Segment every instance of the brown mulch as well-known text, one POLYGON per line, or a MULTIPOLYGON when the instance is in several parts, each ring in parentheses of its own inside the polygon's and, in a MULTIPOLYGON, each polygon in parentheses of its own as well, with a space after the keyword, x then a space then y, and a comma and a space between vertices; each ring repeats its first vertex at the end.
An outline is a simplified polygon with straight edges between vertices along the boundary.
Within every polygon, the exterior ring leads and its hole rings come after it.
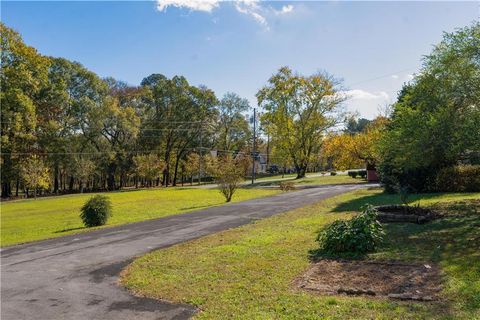
POLYGON ((388 262, 341 260, 329 260, 325 259, 313 264, 305 274, 295 280, 295 285, 302 289, 323 294, 330 294, 363 295, 379 297, 385 297, 393 299, 423 301, 434 301, 439 299, 438 295, 441 289, 441 278, 439 268, 433 264, 420 264, 396 262, 388 262))

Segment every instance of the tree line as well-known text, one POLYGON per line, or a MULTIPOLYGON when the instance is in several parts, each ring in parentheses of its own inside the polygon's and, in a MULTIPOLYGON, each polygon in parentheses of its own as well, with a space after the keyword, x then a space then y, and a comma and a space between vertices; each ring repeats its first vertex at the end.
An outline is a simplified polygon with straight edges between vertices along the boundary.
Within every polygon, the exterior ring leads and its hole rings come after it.
POLYGON ((36 197, 37 190, 54 194, 79 191, 114 190, 126 187, 171 185, 201 177, 207 170, 209 150, 216 150, 221 159, 229 156, 245 158, 255 158, 261 153, 267 156, 267 165, 274 162, 285 168, 293 165, 300 178, 317 161, 323 137, 327 131, 339 122, 342 96, 336 79, 325 73, 318 73, 308 77, 297 74, 287 67, 281 68, 257 94, 258 103, 265 111, 261 117, 261 135, 267 139, 256 139, 255 154, 252 149, 252 128, 245 114, 250 108, 248 101, 234 93, 228 93, 219 99, 212 90, 204 86, 193 86, 182 76, 167 77, 156 73, 145 77, 137 87, 112 78, 101 78, 78 63, 62 58, 46 57, 24 43, 17 32, 1 24, 2 44, 1 87, 1 134, 2 198, 32 192, 36 197))
POLYGON ((208 87, 191 85, 183 76, 167 77, 161 74, 152 74, 144 78, 139 86, 132 86, 112 78, 101 78, 80 64, 66 59, 43 56, 33 48, 25 44, 17 32, 1 23, 1 171, 2 197, 9 197, 24 192, 36 193, 37 189, 55 194, 63 192, 75 192, 87 190, 114 190, 128 186, 142 186, 175 185, 202 170, 199 158, 211 149, 227 152, 249 152, 247 146, 251 136, 251 129, 244 113, 250 108, 247 100, 234 93, 228 93, 220 99, 208 87))

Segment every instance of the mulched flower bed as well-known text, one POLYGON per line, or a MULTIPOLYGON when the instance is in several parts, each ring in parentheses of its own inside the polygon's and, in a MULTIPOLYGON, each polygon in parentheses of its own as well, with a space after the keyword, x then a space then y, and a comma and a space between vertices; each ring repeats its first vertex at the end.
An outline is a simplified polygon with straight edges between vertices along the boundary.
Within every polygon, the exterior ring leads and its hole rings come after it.
POLYGON ((392 205, 386 205, 384 206, 378 206, 374 208, 378 211, 378 221, 385 223, 398 222, 403 223, 407 222, 421 224, 431 221, 441 216, 436 212, 430 209, 414 206, 392 205))
POLYGON ((439 299, 438 295, 441 289, 441 281, 440 270, 436 265, 430 264, 406 263, 393 261, 388 262, 345 260, 332 260, 326 259, 313 264, 305 274, 295 280, 295 285, 301 289, 322 294, 333 295, 337 294, 352 295, 362 295, 403 300, 426 301, 434 301, 439 299))

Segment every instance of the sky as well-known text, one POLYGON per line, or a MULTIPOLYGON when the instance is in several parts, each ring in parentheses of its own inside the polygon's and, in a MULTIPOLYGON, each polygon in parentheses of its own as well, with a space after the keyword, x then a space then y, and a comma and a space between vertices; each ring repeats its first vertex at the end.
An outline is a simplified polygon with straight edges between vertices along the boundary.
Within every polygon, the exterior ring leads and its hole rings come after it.
POLYGON ((347 1, 282 1, 159 0, 155 1, 1 1, 1 21, 21 34, 26 43, 36 48, 41 54, 65 58, 79 62, 102 77, 110 76, 133 85, 139 85, 143 78, 153 73, 160 73, 167 76, 182 75, 193 85, 207 85, 220 97, 227 92, 234 92, 248 99, 252 107, 256 106, 255 94, 281 66, 287 66, 304 75, 325 71, 341 80, 343 88, 350 98, 345 104, 348 110, 371 119, 387 104, 394 102, 398 91, 420 69, 422 57, 430 52, 433 46, 441 40, 442 34, 470 24, 480 16, 480 2, 426 2, 377 1, 373 2, 347 1))

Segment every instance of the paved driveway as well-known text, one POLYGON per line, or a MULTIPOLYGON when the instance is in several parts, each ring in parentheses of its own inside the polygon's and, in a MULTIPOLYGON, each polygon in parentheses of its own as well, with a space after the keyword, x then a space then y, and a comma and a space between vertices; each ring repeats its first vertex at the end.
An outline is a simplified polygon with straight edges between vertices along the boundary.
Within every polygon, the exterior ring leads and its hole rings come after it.
POLYGON ((352 190, 366 187, 366 185, 344 185, 342 186, 326 186, 285 193, 269 197, 215 207, 180 215, 98 230, 86 233, 5 248, 1 252, 1 320, 37 319, 41 320, 72 319, 86 320, 91 319, 143 319, 186 319, 196 311, 189 305, 177 305, 150 299, 134 297, 117 284, 118 274, 132 259, 155 249, 161 248, 247 223, 305 205, 352 190))

